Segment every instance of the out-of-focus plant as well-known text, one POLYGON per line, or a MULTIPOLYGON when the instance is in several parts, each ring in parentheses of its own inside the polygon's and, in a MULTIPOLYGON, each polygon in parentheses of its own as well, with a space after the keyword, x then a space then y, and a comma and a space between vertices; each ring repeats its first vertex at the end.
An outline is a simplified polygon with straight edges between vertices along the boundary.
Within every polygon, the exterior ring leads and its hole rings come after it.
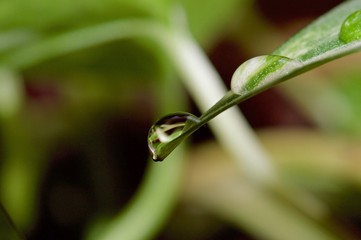
MULTIPOLYGON (((201 2, 186 0, 176 2, 168 0, 106 1, 87 0, 57 3, 45 1, 8 0, 0 3, 0 108, 3 152, 1 165, 0 196, 5 208, 2 212, 6 232, 14 235, 8 239, 22 238, 12 223, 31 233, 39 204, 39 191, 48 164, 46 160, 60 140, 80 142, 77 146, 86 146, 92 180, 97 188, 97 198, 107 204, 111 195, 105 190, 111 168, 104 163, 107 156, 101 139, 93 139, 96 126, 111 112, 119 111, 132 118, 138 114, 157 115, 186 108, 180 85, 176 80, 179 76, 199 108, 206 113, 185 126, 174 139, 165 138, 165 144, 158 141, 159 129, 155 128, 150 140, 157 143, 154 158, 163 159, 186 137, 218 114, 224 112, 210 123, 217 139, 230 156, 217 152, 212 157, 235 159, 239 167, 211 170, 194 167, 200 174, 189 177, 184 198, 254 236, 267 239, 343 239, 349 236, 347 232, 332 229, 328 221, 329 211, 324 203, 304 189, 305 182, 292 178, 294 185, 283 183, 288 174, 294 171, 291 166, 270 158, 251 129, 237 109, 226 109, 284 80, 295 76, 331 60, 360 49, 360 14, 361 4, 359 0, 347 1, 319 19, 289 40, 271 55, 250 59, 236 70, 230 92, 217 103, 227 92, 220 78, 201 47, 208 48, 227 25, 232 26, 232 19, 239 15, 254 19, 252 1, 209 1, 205 4, 201 2), (45 104, 39 100, 32 106, 30 97, 32 84, 48 85, 45 104), (153 99, 152 105, 134 104, 145 95, 153 99), (35 79, 52 77, 48 82, 35 79)), ((184 149, 179 149, 162 164, 149 163, 143 182, 130 202, 117 214, 94 213, 84 236, 89 239, 153 239, 166 222, 179 199, 186 165, 184 149)), ((352 81, 341 86, 336 94, 347 96, 355 117, 346 121, 331 121, 330 128, 336 127, 352 132, 360 126, 356 123, 358 94, 354 90, 352 81)), ((299 161, 300 165, 312 173, 312 169, 331 179, 347 178, 347 174, 342 175, 332 164, 345 164, 336 160, 330 163, 318 160, 324 156, 315 150, 313 156, 320 165, 299 161)), ((317 121, 313 102, 307 102, 304 96, 293 96, 294 87, 284 87, 285 91, 317 121)), ((278 160, 284 156, 276 152, 283 142, 268 151, 278 160)), ((129 162, 138 160, 131 154, 120 160, 129 162)), ((357 177, 349 177, 348 182, 357 183, 357 177)), ((321 88, 321 93, 330 93, 329 88, 321 88)), ((156 127, 167 127, 161 122, 156 127)), ((143 146, 136 146, 135 153, 143 146)))
MULTIPOLYGON (((20 228, 30 230, 35 219, 39 196, 39 186, 46 167, 45 156, 49 154, 57 139, 77 135, 77 129, 83 129, 87 119, 93 119, 107 109, 120 109, 131 114, 132 110, 128 107, 133 95, 145 90, 156 95, 156 111, 164 112, 168 109, 173 109, 182 101, 173 94, 171 100, 163 98, 163 92, 177 92, 179 87, 171 81, 173 68, 167 61, 167 56, 159 45, 159 41, 171 47, 172 42, 166 42, 177 32, 183 16, 179 15, 173 1, 78 1, 74 4, 70 2, 52 3, 45 1, 23 1, 2 1, 1 6, 1 52, 0 61, 2 72, 2 88, 3 135, 4 143, 1 180, 1 198, 13 219, 20 228), (32 108, 27 116, 29 104, 24 97, 24 76, 29 79, 40 78, 45 75, 62 78, 62 83, 56 83, 55 89, 50 98, 59 97, 56 91, 60 91, 62 104, 67 102, 68 106, 57 108, 57 111, 48 115, 41 111, 35 117, 32 108)), ((133 228, 124 227, 122 234, 140 234, 140 238, 154 234, 174 202, 180 175, 184 161, 174 161, 163 168, 150 166, 149 175, 140 191, 139 205, 149 213, 141 220, 146 226, 139 232, 139 221, 124 221, 133 228), (148 211, 152 208, 154 213, 148 211)), ((236 4, 235 0, 222 5, 213 0, 212 7, 216 7, 220 10, 217 14, 212 11, 204 11, 202 21, 195 20, 194 32, 203 42, 208 41, 219 23, 219 30, 236 4)), ((193 9, 193 2, 184 2, 189 9, 193 9)), ((25 81, 37 85, 37 81, 25 81)))

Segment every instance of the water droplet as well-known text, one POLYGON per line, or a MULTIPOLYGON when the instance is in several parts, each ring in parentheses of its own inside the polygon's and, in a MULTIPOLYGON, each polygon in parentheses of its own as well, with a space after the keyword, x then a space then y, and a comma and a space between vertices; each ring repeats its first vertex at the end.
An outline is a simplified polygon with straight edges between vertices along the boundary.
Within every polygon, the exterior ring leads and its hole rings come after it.
POLYGON ((231 89, 234 93, 239 94, 244 94, 255 93, 261 90, 274 85, 279 82, 283 80, 290 74, 294 71, 302 67, 302 63, 296 60, 291 59, 283 56, 273 55, 265 55, 261 56, 255 57, 243 63, 235 72, 232 77, 231 84, 231 89))
POLYGON ((150 129, 148 135, 148 147, 152 155, 153 161, 162 161, 180 142, 176 141, 182 134, 192 126, 199 122, 199 119, 195 116, 191 114, 187 113, 177 113, 175 114, 167 115, 158 120, 150 129))
POLYGON ((342 42, 348 43, 361 39, 361 10, 358 10, 349 15, 343 23, 341 27, 340 33, 339 37, 342 42))

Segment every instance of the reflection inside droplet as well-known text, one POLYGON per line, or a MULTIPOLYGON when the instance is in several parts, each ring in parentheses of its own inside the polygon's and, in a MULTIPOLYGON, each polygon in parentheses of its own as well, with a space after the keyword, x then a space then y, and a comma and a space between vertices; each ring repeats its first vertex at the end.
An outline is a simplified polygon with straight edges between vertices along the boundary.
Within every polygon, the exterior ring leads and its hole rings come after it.
POLYGON ((154 124, 150 129, 148 135, 148 147, 152 155, 153 161, 162 161, 174 148, 173 144, 174 140, 181 136, 189 127, 199 122, 199 119, 195 116, 191 114, 187 113, 177 113, 169 115, 163 117, 154 124))
POLYGON ((361 10, 358 10, 353 13, 346 18, 341 27, 340 33, 339 37, 341 41, 347 43, 361 39, 361 10))

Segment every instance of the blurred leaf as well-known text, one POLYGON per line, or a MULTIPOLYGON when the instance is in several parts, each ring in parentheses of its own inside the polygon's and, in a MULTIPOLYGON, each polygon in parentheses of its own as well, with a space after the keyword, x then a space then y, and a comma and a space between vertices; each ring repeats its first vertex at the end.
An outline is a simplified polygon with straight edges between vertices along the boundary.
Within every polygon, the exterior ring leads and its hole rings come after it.
POLYGON ((350 108, 351 116, 348 120, 342 127, 349 133, 353 135, 361 136, 361 126, 360 122, 361 118, 361 93, 360 95, 361 84, 360 71, 356 70, 344 72, 337 77, 344 79, 338 85, 338 89, 347 103, 350 108))
POLYGON ((81 0, 73 1, 69 0, 61 1, 33 0, 4 0, 0 2, 0 30, 19 28, 27 28, 45 31, 55 32, 64 30, 78 26, 83 26, 126 17, 146 17, 155 18, 163 20, 167 18, 172 1, 166 0, 106 0, 102 1, 90 0, 81 0))
POLYGON ((253 0, 229 0, 225 1, 213 0, 200 0, 196 1, 190 0, 181 0, 186 12, 188 24, 191 31, 197 41, 206 46, 213 42, 218 36, 220 34, 232 25, 232 20, 237 16, 242 15, 248 10, 250 2, 253 0))
MULTIPOLYGON (((200 146, 193 151, 191 157, 190 165, 187 172, 184 191, 184 200, 189 204, 215 215, 219 218, 226 222, 230 222, 235 226, 250 233, 256 239, 275 239, 280 240, 297 239, 301 240, 306 239, 318 240, 323 239, 340 239, 325 227, 320 227, 324 219, 324 211, 317 217, 317 221, 310 220, 306 215, 302 214, 281 197, 273 192, 261 187, 246 180, 244 175, 237 170, 237 166, 224 151, 213 143, 207 143, 200 146)), ((316 213, 319 207, 311 201, 309 203, 316 213)))
POLYGON ((8 240, 23 240, 25 239, 22 233, 19 232, 19 231, 12 220, 10 216, 7 212, 3 205, 0 202, 0 227, 1 239, 8 240))
POLYGON ((92 77, 103 78, 104 82, 98 84, 103 86, 105 82, 109 83, 117 81, 121 81, 126 85, 136 85, 142 83, 153 81, 161 77, 166 66, 162 59, 163 55, 156 50, 159 49, 152 44, 148 44, 131 40, 123 40, 101 45, 78 51, 47 61, 28 70, 25 73, 30 79, 40 75, 62 77, 69 77, 83 75, 88 75, 92 77), (137 79, 136 82, 126 80, 129 79, 137 79))
POLYGON ((361 178, 359 173, 361 169, 361 141, 358 139, 353 139, 341 134, 331 134, 320 131, 303 128, 286 128, 282 129, 265 129, 259 132, 260 139, 271 155, 272 155, 276 165, 285 179, 299 186, 303 186, 316 192, 325 192, 334 193, 342 191, 344 185, 351 185, 356 186, 361 190, 361 178))

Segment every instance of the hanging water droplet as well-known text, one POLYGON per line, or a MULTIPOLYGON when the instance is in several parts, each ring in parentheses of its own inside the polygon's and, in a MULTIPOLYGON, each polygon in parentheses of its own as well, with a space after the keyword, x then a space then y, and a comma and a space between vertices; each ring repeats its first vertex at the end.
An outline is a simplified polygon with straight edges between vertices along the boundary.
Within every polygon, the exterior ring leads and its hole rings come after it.
POLYGON ((161 161, 180 143, 173 141, 179 138, 182 134, 192 126, 199 122, 199 119, 195 116, 191 114, 187 113, 177 113, 169 115, 163 117, 154 124, 150 129, 148 135, 148 147, 152 155, 153 161, 161 161))
POLYGON ((289 74, 303 66, 302 63, 296 60, 288 58, 283 56, 275 55, 265 55, 261 56, 255 57, 245 62, 239 67, 236 70, 232 77, 231 84, 231 89, 234 93, 238 94, 242 94, 255 93, 261 90, 274 85, 279 82, 285 79, 289 74))
POLYGON ((340 33, 339 37, 342 42, 348 43, 361 39, 361 10, 358 10, 349 15, 343 23, 341 27, 340 33))

